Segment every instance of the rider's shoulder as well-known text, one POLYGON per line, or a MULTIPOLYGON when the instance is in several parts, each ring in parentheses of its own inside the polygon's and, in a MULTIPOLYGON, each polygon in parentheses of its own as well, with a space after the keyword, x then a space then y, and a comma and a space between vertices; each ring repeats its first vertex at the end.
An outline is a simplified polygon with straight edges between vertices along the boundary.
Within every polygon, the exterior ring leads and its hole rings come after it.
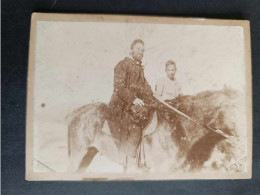
POLYGON ((132 63, 132 60, 129 58, 127 57, 123 59, 124 60, 119 61, 115 68, 116 69, 120 69, 129 67, 132 63))

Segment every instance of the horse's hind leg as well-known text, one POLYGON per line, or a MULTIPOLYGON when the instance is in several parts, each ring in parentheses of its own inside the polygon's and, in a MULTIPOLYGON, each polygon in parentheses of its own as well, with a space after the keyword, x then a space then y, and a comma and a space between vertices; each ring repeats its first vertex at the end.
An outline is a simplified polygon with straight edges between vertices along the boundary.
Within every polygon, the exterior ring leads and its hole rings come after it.
POLYGON ((87 154, 88 150, 86 149, 82 149, 78 150, 74 148, 73 149, 75 150, 70 151, 69 157, 68 172, 77 172, 79 168, 80 164, 80 163, 86 154, 87 154))
POLYGON ((78 169, 78 172, 84 172, 86 169, 90 164, 97 153, 99 151, 94 147, 89 147, 87 152, 86 154, 81 161, 78 169))

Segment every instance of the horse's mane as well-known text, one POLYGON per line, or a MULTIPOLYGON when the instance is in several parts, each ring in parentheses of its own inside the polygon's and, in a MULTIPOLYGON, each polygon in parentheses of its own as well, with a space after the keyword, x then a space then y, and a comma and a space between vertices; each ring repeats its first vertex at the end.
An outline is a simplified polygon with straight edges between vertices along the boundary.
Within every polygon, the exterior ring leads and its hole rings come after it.
MULTIPOLYGON (((210 90, 197 93, 199 94, 193 95, 187 95, 179 97, 174 100, 175 107, 181 111, 189 115, 195 119, 201 119, 202 115, 210 115, 212 114, 208 112, 216 111, 218 109, 229 103, 233 100, 241 96, 240 92, 237 91, 229 88, 225 88, 222 90, 210 90)), ((70 122, 72 118, 76 116, 91 110, 92 111, 96 112, 106 113, 107 109, 107 105, 104 103, 91 103, 93 104, 88 104, 83 106, 76 109, 71 113, 66 116, 67 121, 70 122)))
POLYGON ((193 98, 198 99, 203 99, 216 97, 215 98, 222 96, 226 98, 231 100, 234 99, 235 99, 242 95, 241 94, 240 92, 231 88, 225 88, 222 90, 210 90, 201 92, 194 96, 192 96, 193 98))
POLYGON ((230 105, 232 105, 234 101, 235 100, 242 96, 240 92, 233 89, 227 88, 222 89, 224 90, 214 90, 204 91, 199 93, 195 95, 188 95, 180 97, 175 99, 175 107, 181 111, 194 118, 195 119, 199 120, 204 123, 208 121, 202 121, 203 120, 208 117, 208 119, 206 120, 210 120, 210 117, 216 112, 220 110, 224 110, 225 106, 230 105))

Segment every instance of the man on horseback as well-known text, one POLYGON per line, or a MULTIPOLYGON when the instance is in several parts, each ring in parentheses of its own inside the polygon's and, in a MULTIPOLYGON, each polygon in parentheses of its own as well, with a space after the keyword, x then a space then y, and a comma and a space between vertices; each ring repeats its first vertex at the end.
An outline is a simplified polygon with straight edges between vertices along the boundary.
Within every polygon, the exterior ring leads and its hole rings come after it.
POLYGON ((127 57, 123 60, 118 63, 114 70, 114 90, 109 105, 109 113, 108 122, 111 132, 112 136, 116 139, 119 150, 120 151, 126 154, 127 158, 136 159, 137 150, 141 141, 142 135, 142 131, 148 124, 150 119, 154 112, 154 108, 158 106, 158 103, 153 96, 153 92, 150 86, 144 76, 144 68, 142 65, 142 60, 144 52, 144 42, 139 39, 133 41, 130 48, 130 57, 127 57))

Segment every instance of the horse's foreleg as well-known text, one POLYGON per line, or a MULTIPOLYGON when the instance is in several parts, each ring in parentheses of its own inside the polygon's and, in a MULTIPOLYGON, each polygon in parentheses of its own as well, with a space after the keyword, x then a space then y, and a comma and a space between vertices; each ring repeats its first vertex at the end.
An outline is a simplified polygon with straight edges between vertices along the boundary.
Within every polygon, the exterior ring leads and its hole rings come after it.
POLYGON ((98 150, 94 147, 89 147, 87 152, 86 154, 81 161, 78 169, 78 172, 84 172, 86 169, 90 164, 95 156, 98 152, 98 150))
POLYGON ((187 153, 186 158, 187 164, 190 164, 192 168, 200 168, 203 164, 203 163, 209 159, 214 148, 217 143, 223 139, 223 137, 212 132, 209 132, 192 145, 187 153))

